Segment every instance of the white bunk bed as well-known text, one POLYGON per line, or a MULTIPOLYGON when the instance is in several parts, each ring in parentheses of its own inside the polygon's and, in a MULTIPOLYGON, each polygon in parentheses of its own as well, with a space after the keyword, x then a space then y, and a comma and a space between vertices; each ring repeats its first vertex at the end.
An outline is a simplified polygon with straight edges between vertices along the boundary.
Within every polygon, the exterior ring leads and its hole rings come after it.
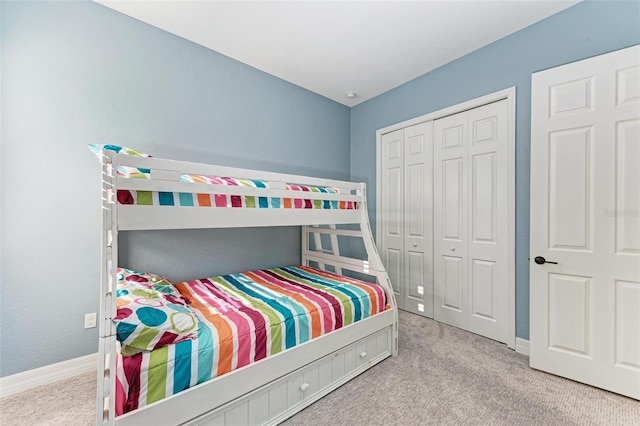
POLYGON ((277 424, 389 356, 397 355, 397 306, 388 276, 376 250, 368 219, 365 184, 128 155, 105 150, 102 157, 103 193, 101 292, 97 411, 97 424, 139 425, 216 424, 236 425, 247 424, 277 424), (116 417, 116 363, 119 347, 116 337, 116 298, 119 231, 241 227, 302 226, 302 265, 342 274, 346 271, 354 271, 374 278, 386 295, 386 310, 276 354, 122 415, 116 417), (118 200, 118 191, 143 191, 227 197, 231 196, 267 200, 269 205, 225 206, 203 208, 195 206, 161 205, 155 200, 153 205, 121 204, 118 200), (265 183, 265 188, 205 184, 184 181, 184 176, 213 176, 257 180, 265 183), (360 260, 341 255, 339 243, 350 238, 362 239, 368 259, 360 260), (294 200, 303 198, 315 206, 328 205, 339 208, 284 208, 273 205, 270 200, 294 200), (124 167, 145 170, 147 179, 126 178, 114 172, 124 167), (339 189, 331 192, 300 192, 291 190, 291 184, 339 189), (340 208, 345 203, 350 203, 348 208, 340 208))

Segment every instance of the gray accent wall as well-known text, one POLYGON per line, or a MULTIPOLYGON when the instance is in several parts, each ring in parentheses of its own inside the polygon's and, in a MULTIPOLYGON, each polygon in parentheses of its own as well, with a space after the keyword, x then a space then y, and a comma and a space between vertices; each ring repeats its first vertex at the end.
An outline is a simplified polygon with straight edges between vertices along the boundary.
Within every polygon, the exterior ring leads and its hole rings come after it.
POLYGON ((376 130, 510 87, 516 86, 516 331, 516 336, 525 339, 529 338, 529 204, 531 73, 640 43, 640 1, 588 1, 580 3, 529 27, 480 49, 368 101, 352 108, 351 117, 351 180, 367 182, 370 219, 375 231, 376 173, 376 130))
MULTIPOLYGON (((153 156, 338 179, 349 179, 350 108, 90 1, 26 2, 1 1, 0 5, 2 48, 1 170, 0 351, 0 377, 98 352, 98 329, 83 329, 84 313, 98 311, 100 245, 101 193, 99 160, 87 149, 87 143, 111 143, 140 149, 153 156)), ((299 229, 294 228, 266 229, 141 232, 122 234, 121 266, 161 273, 175 280, 191 279, 228 272, 299 263, 300 249, 299 229)))

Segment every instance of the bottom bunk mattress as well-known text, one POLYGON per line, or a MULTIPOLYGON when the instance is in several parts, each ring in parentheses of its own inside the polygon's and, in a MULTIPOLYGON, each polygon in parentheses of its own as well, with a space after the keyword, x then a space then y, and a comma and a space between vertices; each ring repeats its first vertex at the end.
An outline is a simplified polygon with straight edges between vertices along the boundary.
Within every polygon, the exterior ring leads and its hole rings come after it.
POLYGON ((377 285, 310 267, 294 266, 231 274, 179 283, 174 285, 196 315, 197 331, 192 338, 128 356, 120 356, 117 363, 116 410, 118 415, 140 408, 193 386, 265 358, 373 315, 386 309, 386 299, 383 289, 377 285))

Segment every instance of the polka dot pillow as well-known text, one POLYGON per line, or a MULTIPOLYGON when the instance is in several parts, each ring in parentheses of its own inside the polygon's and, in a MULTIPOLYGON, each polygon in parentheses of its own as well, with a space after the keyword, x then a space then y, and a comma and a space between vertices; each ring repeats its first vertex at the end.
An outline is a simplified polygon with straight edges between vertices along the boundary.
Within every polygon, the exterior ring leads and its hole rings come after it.
POLYGON ((123 269, 118 269, 119 275, 117 294, 117 314, 115 318, 117 338, 123 346, 121 355, 130 356, 145 350, 150 351, 166 345, 179 342, 196 337, 198 324, 195 314, 188 305, 187 301, 181 297, 178 291, 165 279, 156 275, 139 273, 123 269))
MULTIPOLYGON (((178 290, 174 287, 171 281, 166 278, 159 275, 148 273, 140 272, 124 268, 118 268, 117 271, 118 274, 117 281, 118 288, 125 285, 132 285, 156 290, 164 294, 171 294, 181 298, 182 297, 178 290)), ((184 302, 189 303, 184 298, 184 302)))

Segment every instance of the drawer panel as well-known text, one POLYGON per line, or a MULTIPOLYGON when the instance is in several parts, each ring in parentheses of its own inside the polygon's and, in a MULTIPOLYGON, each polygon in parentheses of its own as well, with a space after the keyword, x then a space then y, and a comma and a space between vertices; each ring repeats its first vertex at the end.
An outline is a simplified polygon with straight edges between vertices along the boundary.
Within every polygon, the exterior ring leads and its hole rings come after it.
POLYGON ((225 424, 225 413, 223 412, 219 414, 212 418, 204 419, 198 422, 198 426, 224 426, 225 424))
POLYGON ((353 346, 349 347, 345 350, 345 374, 352 372, 358 366, 357 361, 357 357, 356 348, 354 344, 353 346))
POLYGON ((366 368, 373 363, 391 354, 391 328, 386 328, 308 365, 266 385, 201 417, 196 423, 202 425, 247 425, 277 424, 323 396, 366 368))
POLYGON ((269 402, 268 417, 273 418, 277 416, 282 412, 286 411, 288 403, 288 382, 281 382, 269 386, 269 388, 265 390, 269 395, 269 402))
POLYGON ((366 364, 368 360, 367 343, 369 341, 365 341, 363 342, 362 342, 356 346, 356 363, 358 367, 361 367, 362 365, 366 364))
POLYGON ((330 385, 333 381, 333 365, 334 359, 328 359, 321 362, 318 366, 318 373, 319 389, 321 390, 325 388, 330 385))
POLYGON ((333 377, 343 377, 345 374, 345 351, 341 351, 333 355, 332 368, 333 373, 333 377))
POLYGON ((248 407, 249 411, 248 416, 250 425, 258 425, 266 423, 268 421, 270 412, 270 397, 271 391, 266 392, 262 392, 257 394, 248 401, 248 407))
POLYGON ((249 424, 249 417, 248 402, 244 402, 239 404, 232 408, 226 411, 224 420, 226 425, 245 425, 249 424))
POLYGON ((319 370, 317 365, 310 368, 303 373, 303 383, 301 387, 303 394, 303 398, 307 399, 314 395, 318 392, 319 388, 319 370))
POLYGON ((288 406, 290 407, 295 405, 303 400, 303 393, 302 389, 303 381, 303 374, 297 373, 288 380, 288 406))

